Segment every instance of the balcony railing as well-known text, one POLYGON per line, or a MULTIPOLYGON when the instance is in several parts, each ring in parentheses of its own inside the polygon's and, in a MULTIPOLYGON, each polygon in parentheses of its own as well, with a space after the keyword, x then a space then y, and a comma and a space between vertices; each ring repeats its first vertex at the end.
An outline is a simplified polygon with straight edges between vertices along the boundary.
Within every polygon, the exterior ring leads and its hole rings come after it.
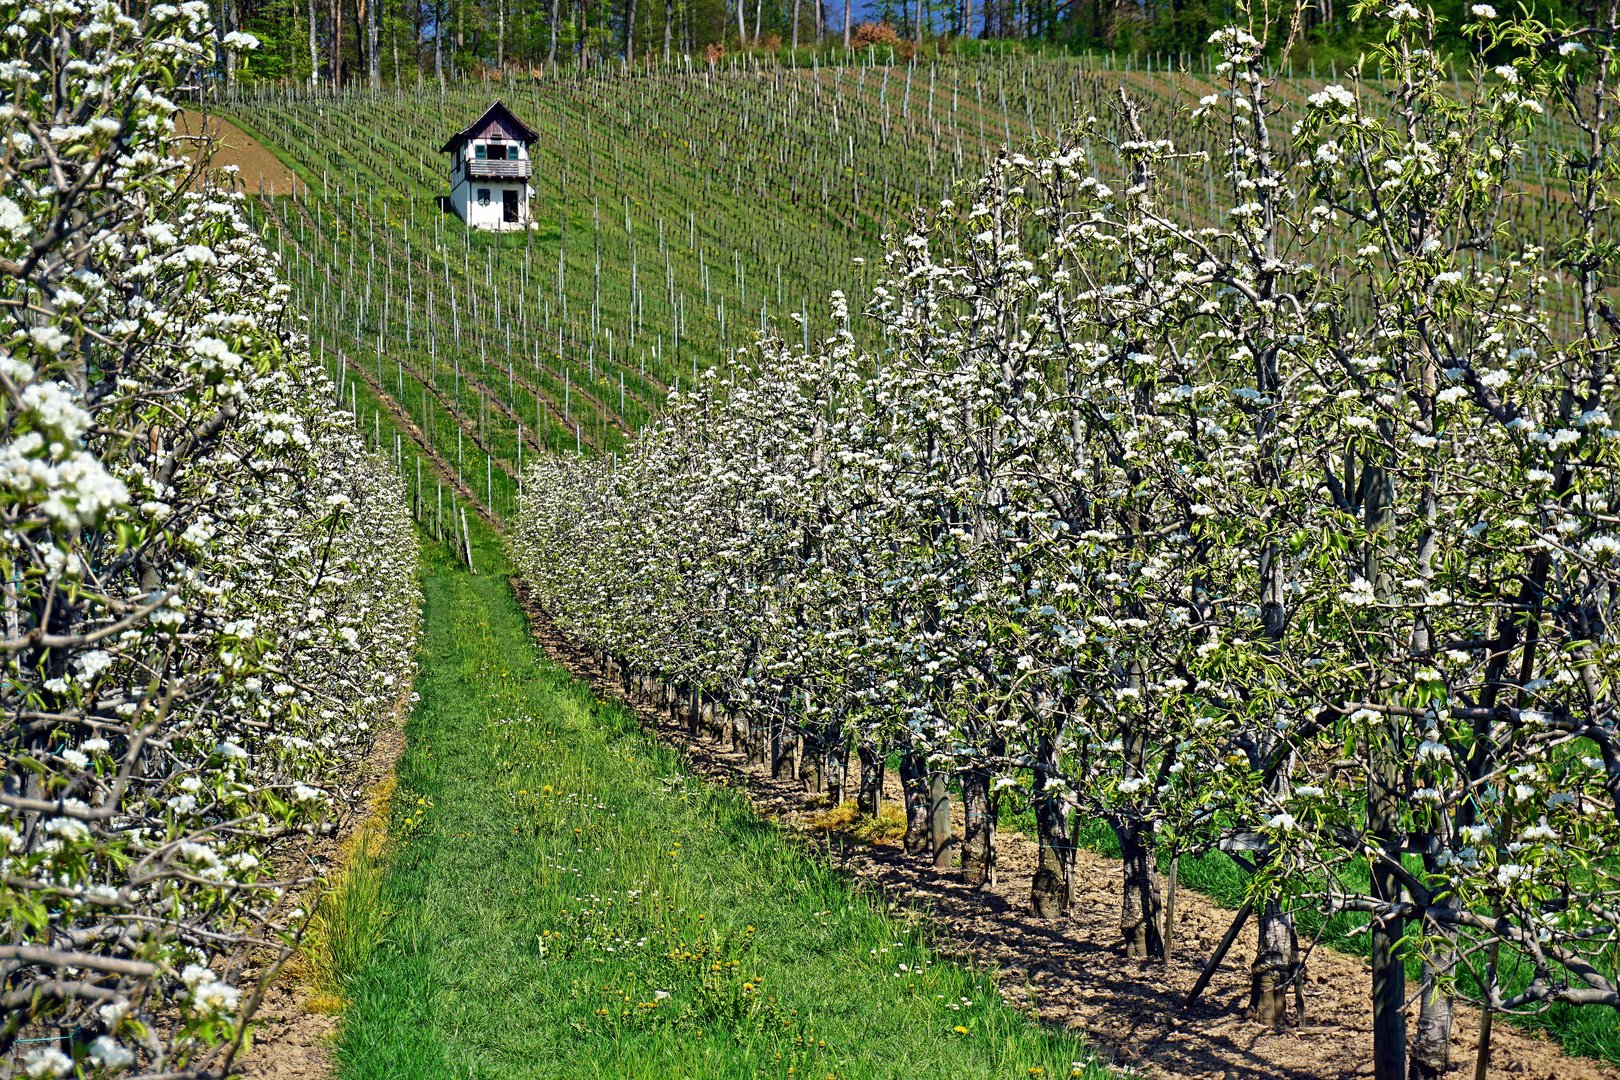
POLYGON ((528 179, 531 174, 531 162, 527 160, 502 160, 470 159, 466 162, 469 179, 528 179))

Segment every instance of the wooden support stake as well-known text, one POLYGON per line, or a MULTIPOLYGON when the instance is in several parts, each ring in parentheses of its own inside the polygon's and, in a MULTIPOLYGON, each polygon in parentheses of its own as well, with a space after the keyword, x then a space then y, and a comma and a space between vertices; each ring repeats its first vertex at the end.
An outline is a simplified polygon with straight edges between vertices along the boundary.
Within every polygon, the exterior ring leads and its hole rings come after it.
POLYGON ((1190 1008, 1198 1000, 1234 942, 1246 921, 1252 912, 1252 901, 1246 901, 1238 911, 1231 925, 1212 956, 1206 964, 1199 977, 1184 1003, 1183 1008, 1190 1008))
POLYGON ((1171 858, 1168 869, 1166 901, 1164 913, 1164 961, 1169 964, 1174 950, 1176 922, 1176 906, 1179 872, 1179 854, 1171 858))

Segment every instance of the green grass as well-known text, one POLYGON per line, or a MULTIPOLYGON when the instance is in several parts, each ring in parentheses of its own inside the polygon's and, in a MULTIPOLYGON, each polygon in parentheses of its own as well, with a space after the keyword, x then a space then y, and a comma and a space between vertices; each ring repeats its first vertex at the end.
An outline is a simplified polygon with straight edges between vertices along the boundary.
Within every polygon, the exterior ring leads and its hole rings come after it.
POLYGON ((385 909, 379 901, 384 869, 372 847, 366 845, 353 851, 339 876, 321 898, 303 952, 318 1006, 324 1011, 337 1011, 343 1004, 342 991, 348 975, 361 969, 369 959, 381 938, 386 922, 385 909))
POLYGON ((923 928, 802 853, 731 791, 694 779, 673 752, 648 738, 623 708, 606 704, 539 654, 505 582, 507 567, 495 543, 478 536, 479 576, 469 575, 433 544, 424 556, 426 631, 418 703, 409 722, 378 902, 387 916, 374 948, 341 949, 346 1011, 338 1051, 340 1077, 366 1077, 989 1077, 1068 1076, 1083 1052, 1073 1035, 1043 1027, 999 1000, 990 978, 939 959, 923 928))

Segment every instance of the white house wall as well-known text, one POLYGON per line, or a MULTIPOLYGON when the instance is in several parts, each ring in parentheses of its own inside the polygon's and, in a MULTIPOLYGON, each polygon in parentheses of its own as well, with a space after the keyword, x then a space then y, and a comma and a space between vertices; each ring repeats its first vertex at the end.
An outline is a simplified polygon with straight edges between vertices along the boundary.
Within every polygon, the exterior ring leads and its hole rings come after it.
MULTIPOLYGON (((519 226, 525 225, 527 220, 526 198, 523 184, 505 184, 493 181, 473 181, 467 185, 467 204, 462 217, 468 225, 476 228, 499 229, 505 224, 502 219, 503 190, 519 190, 519 226), (487 188, 491 194, 487 206, 477 200, 477 190, 487 188)), ((509 229, 516 226, 506 225, 509 229)))
MULTIPOLYGON (((452 185, 450 198, 453 209, 469 227, 492 230, 526 228, 531 220, 529 183, 524 181, 468 180, 466 163, 476 159, 474 146, 487 140, 470 140, 460 148, 461 164, 451 174, 452 185), (518 223, 506 224, 502 219, 502 193, 506 190, 518 190, 518 223), (490 193, 489 205, 481 205, 477 198, 477 189, 487 188, 490 193)), ((507 142, 507 147, 517 147, 517 160, 526 161, 530 159, 527 147, 521 143, 507 142)))

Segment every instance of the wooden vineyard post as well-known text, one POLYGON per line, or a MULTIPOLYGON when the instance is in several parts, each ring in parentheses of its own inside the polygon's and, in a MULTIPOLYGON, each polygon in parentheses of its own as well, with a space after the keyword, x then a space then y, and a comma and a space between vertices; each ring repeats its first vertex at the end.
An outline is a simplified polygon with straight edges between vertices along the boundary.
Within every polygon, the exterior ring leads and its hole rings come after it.
POLYGON ((1164 913, 1164 962, 1168 964, 1174 948, 1175 936, 1176 906, 1179 872, 1179 853, 1170 859, 1167 875, 1166 899, 1164 913))
POLYGON ((476 575, 476 568, 474 564, 470 538, 470 532, 467 521, 465 507, 461 507, 460 511, 461 525, 461 536, 466 561, 470 572, 476 575))

